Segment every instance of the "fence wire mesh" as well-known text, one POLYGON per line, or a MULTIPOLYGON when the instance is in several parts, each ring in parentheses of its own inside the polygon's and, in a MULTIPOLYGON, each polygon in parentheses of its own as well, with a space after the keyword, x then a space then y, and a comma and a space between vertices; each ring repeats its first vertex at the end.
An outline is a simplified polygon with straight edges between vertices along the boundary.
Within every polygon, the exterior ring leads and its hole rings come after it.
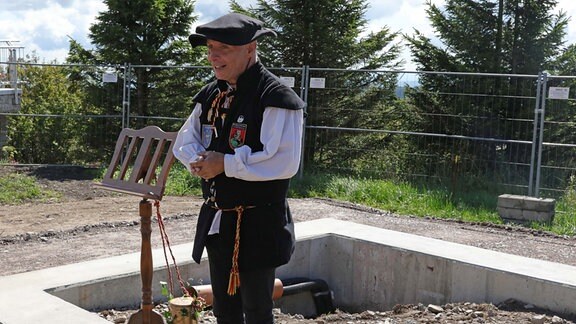
MULTIPOLYGON (((302 169, 440 185, 457 191, 481 185, 497 187, 502 192, 526 194, 538 169, 537 187, 546 195, 567 189, 574 181, 576 150, 574 77, 484 74, 433 72, 322 69, 321 68, 269 68, 307 102, 302 169), (566 99, 549 98, 549 88, 568 90, 570 96, 566 99)), ((113 151, 115 140, 122 129, 127 127, 137 129, 153 124, 167 131, 177 131, 193 108, 193 97, 201 87, 213 78, 210 68, 187 66, 142 66, 126 64, 106 66, 32 64, 17 63, 19 86, 23 93, 16 112, 13 102, 0 96, 0 127, 6 136, 2 144, 2 161, 41 164, 77 164, 106 165, 113 151)), ((3 71, 7 69, 8 62, 0 62, 3 71)))

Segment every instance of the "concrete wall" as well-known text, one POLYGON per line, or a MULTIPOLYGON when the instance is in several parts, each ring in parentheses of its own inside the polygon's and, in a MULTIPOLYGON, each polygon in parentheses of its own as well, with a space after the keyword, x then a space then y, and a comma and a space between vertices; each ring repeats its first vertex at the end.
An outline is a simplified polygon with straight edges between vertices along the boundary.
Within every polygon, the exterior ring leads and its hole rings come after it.
MULTIPOLYGON (((452 247, 477 256, 480 262, 466 262, 462 260, 393 247, 340 236, 331 236, 320 239, 308 241, 310 248, 317 257, 314 262, 310 262, 309 277, 325 279, 334 292, 335 303, 338 307, 349 311, 378 310, 388 310, 397 304, 432 304, 441 305, 452 302, 490 302, 496 304, 511 298, 566 314, 576 314, 576 307, 573 303, 576 297, 576 287, 574 282, 568 282, 559 278, 549 278, 556 271, 568 270, 565 275, 575 275, 575 268, 529 259, 520 260, 497 253, 490 255, 464 247, 452 247), (482 262, 481 258, 499 260, 502 265, 494 267, 482 262)), ((287 275, 291 269, 286 269, 287 275)))
MULTIPOLYGON (((563 314, 576 315, 576 267, 506 254, 458 244, 331 219, 323 219, 296 224, 297 249, 290 263, 278 269, 277 276, 282 279, 300 277, 325 280, 333 291, 335 306, 348 311, 377 310, 390 310, 393 305, 410 303, 439 304, 461 301, 498 303, 512 298, 563 314)), ((113 306, 138 305, 140 301, 139 253, 125 255, 8 276, 0 277, 0 322, 4 324, 26 323, 93 324, 108 322, 83 309, 101 309, 113 306), (28 306, 25 312, 19 311, 24 300, 28 306)), ((193 278, 209 284, 207 262, 197 265, 189 261, 192 243, 172 247, 184 279, 193 278)), ((154 264, 160 267, 155 270, 153 282, 154 300, 160 300, 158 281, 168 278, 162 267, 164 258, 161 250, 153 250, 154 264)))
MULTIPOLYGON (((333 220, 323 220, 298 224, 297 231, 299 237, 295 253, 290 263, 278 269, 277 276, 282 279, 300 277, 325 280, 333 292, 335 306, 348 311, 379 310, 388 310, 397 304, 442 304, 462 301, 499 303, 511 298, 560 313, 576 315, 576 308, 572 301, 576 300, 576 268, 569 266, 511 255, 428 238, 333 220)), ((126 287, 140 287, 139 273, 135 272, 115 278, 105 278, 94 282, 62 287, 52 290, 53 294, 85 309, 100 309, 116 306, 138 305, 141 297, 139 289, 126 289, 126 287)), ((200 265, 187 261, 179 265, 184 279, 192 278, 209 284, 207 261, 200 265)), ((159 289, 158 281, 168 277, 164 269, 160 266, 155 272, 153 286, 154 300, 162 300, 159 289)), ((295 302, 283 304, 286 311, 301 307, 295 302)), ((156 259, 161 260, 159 254, 156 259)))
MULTIPOLYGON (((114 276, 108 276, 86 282, 81 282, 74 284, 56 287, 46 291, 60 298, 84 309, 91 310, 99 310, 123 307, 139 307, 142 295, 140 288, 142 284, 139 270, 121 274, 114 276)), ((209 271, 207 262, 203 262, 199 265, 192 262, 190 259, 191 244, 187 244, 178 249, 177 260, 184 261, 178 263, 178 267, 183 280, 193 279, 194 284, 201 283, 209 283, 209 271)), ((166 301, 166 297, 162 296, 159 282, 168 280, 169 278, 161 251, 155 251, 154 256, 154 262, 155 266, 152 283, 153 301, 166 301)), ((181 293, 178 282, 174 281, 175 294, 181 293)), ((172 276, 176 281, 176 273, 172 266, 172 276)), ((139 258, 139 255, 132 255, 132 259, 139 258)))
POLYGON ((334 292, 335 304, 339 308, 351 311, 374 310, 389 310, 396 304, 442 304, 462 301, 499 303, 511 298, 546 309, 565 314, 576 315, 576 267, 496 252, 449 242, 334 220, 320 220, 306 223, 305 228, 301 228, 301 237, 296 254, 290 264, 280 269, 279 277, 294 275, 304 277, 324 279, 334 292), (322 228, 333 234, 304 238, 318 228, 322 228))

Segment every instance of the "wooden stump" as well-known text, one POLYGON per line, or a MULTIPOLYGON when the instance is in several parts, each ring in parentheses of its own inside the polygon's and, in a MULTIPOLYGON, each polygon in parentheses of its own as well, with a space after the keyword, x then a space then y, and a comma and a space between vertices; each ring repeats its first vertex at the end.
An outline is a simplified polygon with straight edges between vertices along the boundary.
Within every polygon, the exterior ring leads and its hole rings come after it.
POLYGON ((172 324, 197 324, 198 322, 195 316, 195 310, 193 304, 193 297, 178 297, 170 300, 169 303, 169 308, 172 315, 172 324))

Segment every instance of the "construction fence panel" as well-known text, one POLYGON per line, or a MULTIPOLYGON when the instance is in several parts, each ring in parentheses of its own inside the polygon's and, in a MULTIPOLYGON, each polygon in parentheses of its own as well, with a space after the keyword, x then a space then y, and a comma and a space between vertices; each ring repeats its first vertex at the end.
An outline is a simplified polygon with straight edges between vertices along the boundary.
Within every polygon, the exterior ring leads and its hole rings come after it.
POLYGON ((123 126, 123 98, 124 88, 122 68, 118 66, 108 66, 23 63, 15 64, 18 75, 17 91, 21 94, 21 98, 12 107, 10 111, 0 111, 0 118, 4 121, 1 126, 5 136, 0 157, 1 162, 17 162, 23 164, 77 164, 100 165, 106 161, 113 150, 116 139, 123 126))
POLYGON ((537 135, 541 136, 540 156, 537 162, 539 166, 539 190, 541 195, 546 195, 550 192, 555 192, 575 189, 576 179, 576 78, 572 76, 555 76, 545 75, 546 87, 544 93, 546 99, 542 105, 542 126, 537 135))
MULTIPOLYGON (((303 67, 289 68, 268 68, 307 102, 302 170, 334 172, 355 176, 372 177, 441 185, 458 191, 480 184, 510 193, 526 194, 535 177, 537 189, 544 195, 565 189, 573 182, 575 150, 574 143, 574 77, 549 77, 542 80, 540 76, 467 73, 329 69, 303 67), (570 93, 567 99, 556 98, 564 91, 570 93)), ((18 63, 21 102, 17 111, 0 112, 1 126, 7 140, 3 145, 2 161, 7 162, 7 146, 18 163, 61 164, 107 164, 119 133, 125 126, 136 129, 155 124, 168 132, 178 130, 193 108, 192 99, 199 89, 214 78, 210 67, 176 66, 142 66, 127 64, 100 66, 18 63), (46 140, 43 147, 35 146, 31 138, 46 140)))
POLYGON ((306 166, 346 174, 386 178, 393 178, 420 183, 432 183, 458 190, 484 182, 486 186, 498 186, 495 190, 517 193, 527 193, 530 174, 534 113, 537 101, 537 76, 425 72, 310 69, 310 81, 307 100, 308 108, 306 150, 306 166))

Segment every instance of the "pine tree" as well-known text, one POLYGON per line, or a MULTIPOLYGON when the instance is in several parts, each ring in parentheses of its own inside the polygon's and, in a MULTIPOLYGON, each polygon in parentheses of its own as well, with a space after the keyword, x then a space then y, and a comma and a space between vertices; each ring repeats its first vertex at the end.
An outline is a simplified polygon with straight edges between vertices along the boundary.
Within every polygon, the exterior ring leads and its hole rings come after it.
MULTIPOLYGON (((366 0, 259 0, 256 6, 246 9, 231 1, 232 10, 256 17, 278 33, 277 37, 268 37, 259 42, 259 57, 265 65, 273 67, 297 67, 306 66, 317 69, 311 72, 311 77, 326 78, 326 89, 309 89, 307 125, 356 128, 387 129, 387 125, 403 122, 391 117, 399 102, 395 95, 397 84, 397 74, 380 72, 358 72, 358 70, 389 70, 399 68, 403 62, 398 58, 402 48, 398 40, 399 33, 385 27, 380 30, 366 33, 367 23, 365 16, 368 5, 366 0)), ((375 166, 382 160, 363 147, 385 147, 391 136, 380 134, 360 135, 341 132, 327 136, 325 131, 309 130, 306 134, 304 156, 308 165, 319 166, 323 164, 339 165, 345 170, 357 168, 362 164, 375 166)), ((296 80, 302 79, 296 75, 296 80)))
POLYGON ((198 56, 193 55, 187 41, 191 25, 197 19, 193 14, 194 0, 103 0, 109 9, 100 13, 96 18, 96 23, 91 26, 89 36, 95 46, 95 53, 96 63, 118 64, 129 63, 133 65, 147 65, 152 67, 135 69, 134 75, 136 94, 134 111, 140 116, 147 116, 158 111, 151 111, 150 102, 150 88, 157 78, 167 79, 161 76, 164 72, 152 66, 157 65, 187 63, 195 62, 198 56))
POLYGON ((177 40, 186 40, 191 24, 196 20, 192 14, 194 1, 190 0, 103 0, 109 9, 99 13, 94 24, 90 28, 90 38, 95 46, 101 60, 108 63, 122 63, 127 62, 140 65, 154 65, 163 64, 175 59, 177 40))
POLYGON ((414 59, 420 70, 435 71, 534 74, 549 68, 551 62, 559 55, 563 45, 568 19, 565 12, 551 13, 557 4, 557 0, 448 0, 444 7, 438 7, 428 0, 426 13, 442 45, 434 45, 432 41, 416 30, 414 35, 407 37, 414 59))
POLYGON ((398 58, 401 48, 400 44, 396 41, 399 34, 386 27, 379 31, 369 33, 362 37, 368 23, 364 17, 368 7, 367 0, 275 0, 271 1, 259 0, 254 8, 244 9, 235 1, 231 1, 231 8, 235 11, 247 13, 265 22, 265 25, 277 31, 279 35, 274 38, 264 39, 260 47, 263 54, 262 61, 269 66, 280 66, 297 67, 307 65, 314 68, 350 68, 365 69, 398 68, 402 63, 398 58))
MULTIPOLYGON (((435 71, 515 74, 508 77, 489 77, 440 74, 421 74, 419 87, 409 93, 409 98, 417 104, 422 121, 419 130, 424 133, 452 134, 471 137, 532 140, 532 121, 534 114, 534 78, 521 75, 534 75, 551 67, 561 52, 568 19, 565 12, 553 13, 557 0, 447 0, 443 7, 438 7, 428 0, 426 12, 439 40, 439 44, 415 30, 414 34, 406 37, 418 69, 424 71, 435 71), (519 126, 519 120, 526 120, 528 126, 519 126), (513 113, 516 122, 509 121, 513 113)), ((466 172, 472 168, 484 170, 488 176, 493 172, 499 157, 508 155, 525 156, 530 154, 528 146, 515 146, 513 153, 511 144, 506 146, 487 141, 473 147, 465 145, 470 141, 460 141, 459 155, 454 156, 452 142, 439 143, 435 140, 424 140, 419 143, 421 152, 445 159, 434 163, 456 164, 460 167, 465 159, 466 164, 461 171, 466 172)))

